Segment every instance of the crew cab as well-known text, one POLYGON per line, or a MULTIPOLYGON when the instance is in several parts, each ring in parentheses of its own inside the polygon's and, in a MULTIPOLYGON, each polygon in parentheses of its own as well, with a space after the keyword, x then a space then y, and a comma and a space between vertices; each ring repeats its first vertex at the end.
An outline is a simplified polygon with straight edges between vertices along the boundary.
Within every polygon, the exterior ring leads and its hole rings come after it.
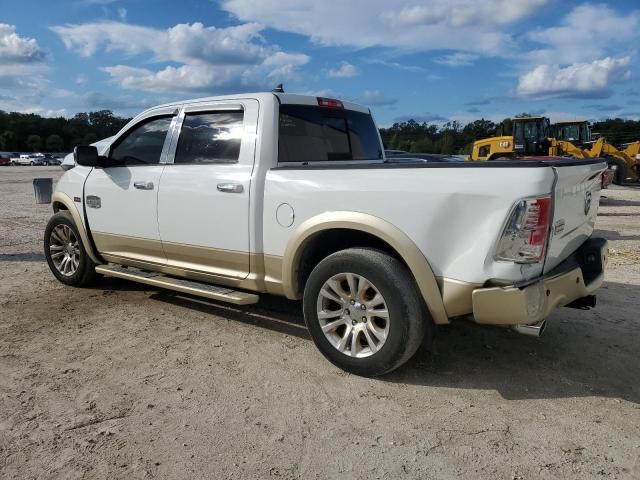
POLYGON ((465 317, 481 324, 510 327, 527 334, 540 335, 547 316, 559 306, 592 307, 594 291, 602 284, 608 242, 592 237, 600 193, 600 175, 607 165, 599 161, 463 162, 386 159, 376 125, 368 108, 334 99, 270 92, 191 100, 158 106, 139 114, 113 137, 94 146, 75 147, 75 166, 63 174, 53 195, 53 215, 45 228, 44 253, 53 274, 64 284, 83 287, 102 274, 220 301, 244 305, 258 302, 262 293, 302 300, 305 322, 318 349, 334 364, 355 374, 373 376, 389 372, 409 359, 422 343, 429 346, 435 327, 465 317))

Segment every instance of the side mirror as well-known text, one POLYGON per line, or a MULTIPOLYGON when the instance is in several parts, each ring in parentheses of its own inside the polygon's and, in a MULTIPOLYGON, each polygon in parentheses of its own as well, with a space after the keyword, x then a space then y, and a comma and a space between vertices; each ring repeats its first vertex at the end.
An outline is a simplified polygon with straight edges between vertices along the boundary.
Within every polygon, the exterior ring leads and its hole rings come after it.
POLYGON ((94 146, 76 146, 74 149, 74 159, 76 164, 89 167, 96 167, 101 166, 100 157, 99 159, 97 148, 94 146))

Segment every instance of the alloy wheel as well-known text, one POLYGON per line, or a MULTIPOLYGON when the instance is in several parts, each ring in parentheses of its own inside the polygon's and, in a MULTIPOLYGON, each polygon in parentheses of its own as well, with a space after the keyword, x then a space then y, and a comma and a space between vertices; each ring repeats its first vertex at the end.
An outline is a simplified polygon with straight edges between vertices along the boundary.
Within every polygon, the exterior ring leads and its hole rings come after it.
POLYGON ((351 357, 360 358, 371 356, 381 349, 386 341, 389 330, 389 314, 385 300, 377 288, 365 277, 354 273, 341 273, 331 277, 325 282, 320 290, 317 301, 317 317, 324 335, 334 348, 346 355, 351 357))
POLYGON ((81 251, 78 239, 74 231, 68 225, 62 224, 58 224, 51 232, 49 240, 49 249, 52 262, 59 273, 65 276, 73 276, 79 268, 81 251))

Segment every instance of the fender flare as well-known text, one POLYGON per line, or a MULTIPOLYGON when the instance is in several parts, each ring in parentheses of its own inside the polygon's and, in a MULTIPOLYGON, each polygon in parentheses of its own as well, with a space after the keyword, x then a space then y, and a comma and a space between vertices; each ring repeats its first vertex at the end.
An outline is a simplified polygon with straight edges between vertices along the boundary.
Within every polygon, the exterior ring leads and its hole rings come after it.
POLYGON ((449 323, 442 296, 435 276, 426 258, 413 241, 396 226, 380 218, 365 213, 340 211, 322 213, 307 220, 297 227, 291 236, 286 248, 283 260, 283 289, 287 298, 298 299, 299 295, 298 281, 297 277, 302 253, 307 241, 320 232, 332 229, 347 229, 361 231, 375 236, 389 245, 396 251, 408 266, 414 278, 433 320, 437 324, 445 324, 449 323))
POLYGON ((77 208, 71 198, 63 192, 57 191, 53 193, 52 200, 53 209, 56 214, 59 211, 54 204, 58 203, 63 204, 71 215, 80 235, 82 243, 86 252, 94 263, 103 265, 104 261, 100 260, 91 243, 84 223, 77 208))

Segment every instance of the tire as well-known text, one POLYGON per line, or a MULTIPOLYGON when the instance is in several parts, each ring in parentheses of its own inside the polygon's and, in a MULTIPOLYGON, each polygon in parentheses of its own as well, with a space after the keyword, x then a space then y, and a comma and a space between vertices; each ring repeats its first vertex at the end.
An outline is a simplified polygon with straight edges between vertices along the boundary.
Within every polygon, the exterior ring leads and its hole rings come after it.
POLYGON ((622 185, 626 180, 628 172, 627 171, 627 167, 626 163, 619 159, 615 158, 608 158, 607 161, 609 167, 615 166, 616 168, 613 180, 613 183, 617 185, 622 185))
POLYGON ((352 248, 335 253, 322 260, 312 271, 305 286, 303 304, 305 322, 316 346, 327 359, 339 368, 360 376, 372 377, 387 373, 399 367, 412 357, 425 338, 430 342, 433 330, 432 321, 410 271, 397 259, 381 251, 367 248, 352 248), (375 314, 386 312, 387 318, 375 314), (360 288, 365 286, 367 281, 371 288, 360 288), (321 290, 331 295, 321 294, 321 290))
POLYGON ((10 164, 10 166, 15 166, 13 167, 17 166, 17 163, 15 161, 11 161, 10 164))
POLYGON ((30 163, 30 166, 34 166, 35 164, 32 160, 30 163))
POLYGON ((50 269, 56 278, 64 284, 77 287, 84 287, 90 285, 97 276, 95 269, 96 264, 92 261, 86 252, 75 224, 69 212, 61 211, 51 217, 46 227, 44 237, 44 253, 50 269), (66 257, 68 260, 61 266, 66 257))

